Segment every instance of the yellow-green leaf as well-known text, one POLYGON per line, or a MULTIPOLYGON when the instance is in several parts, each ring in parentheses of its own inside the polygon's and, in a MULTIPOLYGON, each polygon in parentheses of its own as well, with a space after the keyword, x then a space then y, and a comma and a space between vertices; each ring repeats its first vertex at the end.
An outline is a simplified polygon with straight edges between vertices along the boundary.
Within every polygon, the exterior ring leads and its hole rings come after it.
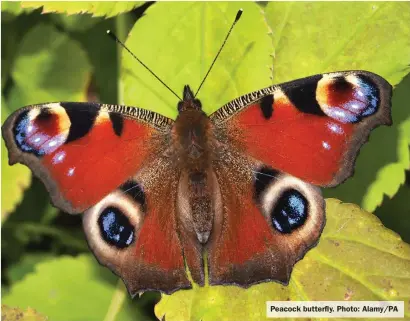
POLYGON ((38 8, 42 7, 42 13, 65 13, 69 15, 85 13, 89 13, 95 16, 99 16, 110 17, 133 10, 135 8, 140 6, 145 2, 141 1, 67 1, 69 2, 53 1, 42 2, 34 1, 22 1, 22 8, 38 8))
MULTIPOLYGON (((233 98, 254 90, 270 85, 270 54, 272 50, 272 44, 267 34, 268 30, 259 6, 250 2, 157 2, 148 9, 143 17, 135 24, 126 42, 131 51, 157 74, 178 96, 182 96, 183 86, 188 84, 195 93, 218 51, 239 9, 243 8, 243 15, 235 27, 228 41, 198 96, 206 113, 211 113, 233 98)), ((172 118, 176 117, 178 99, 145 69, 127 52, 123 51, 121 77, 124 93, 124 103, 152 110, 172 118)))
POLYGON ((160 320, 164 315, 167 321, 180 320, 202 321, 221 320, 266 320, 266 301, 285 300, 338 300, 394 300, 405 301, 405 316, 410 319, 410 245, 403 242, 397 234, 383 227, 379 219, 373 215, 352 204, 344 204, 334 199, 328 199, 326 203, 327 222, 318 246, 307 253, 305 257, 295 265, 289 285, 285 286, 273 282, 259 284, 246 289, 234 286, 215 286, 195 287, 191 290, 182 290, 170 295, 164 295, 154 311, 160 320))
POLYGON ((273 74, 275 83, 286 81, 319 73, 342 70, 362 69, 374 72, 386 78, 391 84, 396 85, 410 70, 409 62, 410 56, 410 2, 353 2, 347 5, 343 2, 270 2, 265 9, 265 13, 267 21, 272 30, 272 39, 274 44, 273 63, 273 74))

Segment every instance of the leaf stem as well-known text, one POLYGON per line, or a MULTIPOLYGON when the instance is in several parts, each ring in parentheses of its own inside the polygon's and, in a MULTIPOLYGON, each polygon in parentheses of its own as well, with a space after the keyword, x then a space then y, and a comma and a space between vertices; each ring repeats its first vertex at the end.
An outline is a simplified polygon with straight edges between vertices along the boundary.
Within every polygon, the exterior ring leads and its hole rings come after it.
POLYGON ((115 321, 118 314, 122 307, 126 297, 126 290, 123 282, 120 278, 117 283, 117 285, 111 300, 111 302, 107 312, 103 320, 106 321, 115 321))

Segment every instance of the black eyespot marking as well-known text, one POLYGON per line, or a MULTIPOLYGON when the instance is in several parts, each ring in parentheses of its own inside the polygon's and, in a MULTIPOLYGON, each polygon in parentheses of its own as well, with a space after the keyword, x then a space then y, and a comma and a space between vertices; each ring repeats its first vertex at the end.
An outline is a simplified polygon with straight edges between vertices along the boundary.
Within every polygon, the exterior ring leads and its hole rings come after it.
POLYGON ((263 167, 258 169, 255 171, 254 191, 256 200, 259 201, 261 194, 265 191, 266 187, 270 184, 272 180, 276 179, 280 176, 280 172, 271 168, 267 167, 263 167))
POLYGON ((98 223, 100 230, 101 235, 104 240, 109 244, 121 249, 128 247, 134 240, 134 228, 131 224, 129 220, 120 209, 110 206, 105 209, 100 215, 98 219, 98 223))
POLYGON ((350 92, 352 89, 352 84, 347 81, 345 77, 341 76, 340 76, 332 79, 332 86, 331 84, 332 90, 333 90, 339 93, 350 92))
POLYGON ((311 77, 290 82, 282 85, 283 90, 289 99, 296 108, 302 112, 321 116, 325 116, 325 115, 316 99, 316 91, 317 85, 319 81, 322 77, 322 75, 317 75, 311 77))
POLYGON ((65 143, 68 143, 75 140, 79 139, 87 134, 91 129, 98 114, 100 108, 98 104, 88 103, 71 103, 63 102, 59 104, 65 109, 70 120, 71 124, 68 136, 65 143))
POLYGON ((132 181, 127 181, 120 187, 121 191, 133 198, 133 200, 137 203, 141 204, 143 210, 145 211, 146 209, 146 201, 145 194, 143 190, 141 185, 136 182, 132 181))
POLYGON ((36 118, 36 122, 40 123, 42 122, 46 122, 50 121, 52 117, 52 113, 50 108, 42 108, 39 115, 36 118))
POLYGON ((294 189, 289 189, 284 192, 279 199, 277 203, 271 212, 271 218, 273 226, 280 232, 285 234, 289 234, 294 230, 303 225, 306 220, 308 215, 309 205, 307 200, 301 193, 294 189))
POLYGON ((274 100, 273 95, 270 95, 263 97, 260 102, 260 107, 263 115, 265 119, 269 119, 272 117, 273 111, 273 104, 274 100))
POLYGON ((114 113, 109 113, 109 115, 112 125, 114 131, 117 136, 121 136, 123 129, 124 122, 123 118, 120 114, 114 113))

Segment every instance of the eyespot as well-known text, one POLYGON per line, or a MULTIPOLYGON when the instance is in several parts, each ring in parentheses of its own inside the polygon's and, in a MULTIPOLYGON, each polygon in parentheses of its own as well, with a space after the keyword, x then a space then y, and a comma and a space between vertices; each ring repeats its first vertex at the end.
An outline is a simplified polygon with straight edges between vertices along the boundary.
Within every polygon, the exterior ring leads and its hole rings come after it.
POLYGON ((15 125, 14 124, 13 132, 16 144, 22 151, 27 152, 31 152, 35 154, 37 155, 35 156, 41 156, 41 153, 36 151, 35 149, 26 142, 27 129, 29 126, 30 122, 29 111, 27 110, 23 112, 16 118, 15 125))
POLYGON ((282 237, 288 238, 293 245, 302 244, 307 239, 312 239, 319 236, 323 228, 325 219, 324 212, 325 204, 320 189, 288 174, 273 169, 265 166, 261 166, 255 170, 254 185, 254 198, 261 210, 271 228, 273 233, 282 237))
POLYGON ((16 119, 13 129, 14 138, 17 146, 20 150, 27 153, 31 153, 39 157, 56 151, 59 147, 65 143, 69 130, 70 122, 64 109, 58 104, 48 104, 43 106, 40 108, 38 107, 23 111, 16 119))
POLYGON ((145 194, 141 185, 136 182, 131 180, 126 182, 118 189, 108 195, 95 205, 84 213, 83 220, 83 225, 89 246, 102 264, 110 264, 114 261, 120 260, 128 255, 132 252, 140 231, 146 210, 145 194))
POLYGON ((298 191, 294 189, 290 189, 285 191, 284 191, 273 208, 271 212, 271 218, 273 226, 281 233, 291 233, 291 232, 304 224, 308 216, 309 207, 307 199, 298 191))
POLYGON ((359 121, 363 118, 371 115, 377 112, 380 100, 380 94, 375 83, 370 78, 363 75, 355 75, 351 74, 346 76, 325 75, 318 83, 317 87, 316 96, 318 102, 321 108, 326 115, 343 123, 354 123, 359 121))
POLYGON ((109 206, 103 210, 98 219, 98 224, 100 229, 101 237, 108 243, 117 247, 121 249, 129 246, 134 240, 134 228, 127 217, 126 217, 118 207, 109 206))

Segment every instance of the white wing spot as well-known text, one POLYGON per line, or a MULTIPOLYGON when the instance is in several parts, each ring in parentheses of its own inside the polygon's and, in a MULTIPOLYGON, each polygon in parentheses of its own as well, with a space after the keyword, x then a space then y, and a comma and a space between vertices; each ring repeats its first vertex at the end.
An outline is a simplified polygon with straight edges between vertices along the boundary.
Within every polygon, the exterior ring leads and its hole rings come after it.
POLYGON ((69 175, 67 176, 73 176, 75 169, 76 168, 71 168, 69 169, 67 174, 69 175))
POLYGON ((331 148, 330 144, 324 141, 322 141, 322 145, 326 150, 330 150, 331 148))

